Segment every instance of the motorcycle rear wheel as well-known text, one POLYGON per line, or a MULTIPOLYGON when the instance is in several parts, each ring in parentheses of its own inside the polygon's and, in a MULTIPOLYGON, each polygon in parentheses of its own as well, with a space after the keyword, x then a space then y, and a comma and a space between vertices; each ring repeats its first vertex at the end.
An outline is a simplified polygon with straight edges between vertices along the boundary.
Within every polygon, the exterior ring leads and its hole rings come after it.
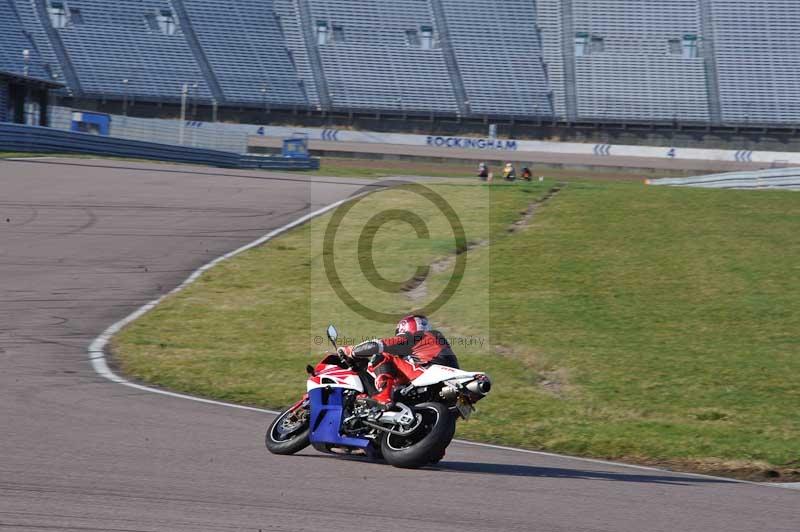
POLYGON ((308 410, 301 407, 293 406, 277 416, 270 425, 265 434, 265 445, 270 452, 277 455, 290 455, 298 452, 310 444, 310 418, 308 410))
POLYGON ((381 451, 386 462, 393 466, 401 468, 419 468, 439 460, 444 456, 444 452, 454 436, 456 419, 446 406, 436 402, 420 403, 414 407, 415 414, 422 416, 422 422, 418 428, 406 436, 399 436, 394 434, 386 433, 381 437, 381 451))

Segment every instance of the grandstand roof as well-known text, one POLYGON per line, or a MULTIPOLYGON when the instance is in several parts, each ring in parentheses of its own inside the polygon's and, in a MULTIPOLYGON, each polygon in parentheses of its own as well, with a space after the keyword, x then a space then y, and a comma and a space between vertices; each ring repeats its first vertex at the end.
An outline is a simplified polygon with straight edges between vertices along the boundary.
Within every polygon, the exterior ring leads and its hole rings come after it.
POLYGON ((22 75, 17 73, 0 70, 0 78, 16 80, 25 82, 29 84, 44 85, 53 88, 59 88, 64 86, 64 84, 56 82, 52 80, 42 79, 34 77, 22 75))

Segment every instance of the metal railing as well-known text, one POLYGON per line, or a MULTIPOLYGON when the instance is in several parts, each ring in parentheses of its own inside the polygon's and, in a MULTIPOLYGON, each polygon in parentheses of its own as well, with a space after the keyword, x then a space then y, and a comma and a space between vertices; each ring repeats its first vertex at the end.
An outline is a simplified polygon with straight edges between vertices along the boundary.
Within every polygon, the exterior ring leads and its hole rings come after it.
POLYGON ((682 186, 704 188, 733 189, 777 189, 800 190, 800 168, 780 168, 767 170, 725 173, 683 178, 668 178, 648 180, 647 185, 682 186))
MULTIPOLYGON (((247 152, 247 137, 250 133, 247 129, 223 123, 184 121, 169 119, 141 118, 118 115, 110 115, 111 119, 110 136, 124 139, 177 145, 243 154, 247 152)), ((62 130, 70 130, 74 109, 55 106, 51 108, 51 127, 62 130)))
POLYGON ((125 139, 59 130, 44 127, 13 124, 0 124, 0 151, 44 153, 73 153, 164 161, 168 162, 198 164, 229 168, 251 168, 281 170, 307 170, 319 168, 319 159, 292 159, 274 156, 243 155, 238 153, 125 139))

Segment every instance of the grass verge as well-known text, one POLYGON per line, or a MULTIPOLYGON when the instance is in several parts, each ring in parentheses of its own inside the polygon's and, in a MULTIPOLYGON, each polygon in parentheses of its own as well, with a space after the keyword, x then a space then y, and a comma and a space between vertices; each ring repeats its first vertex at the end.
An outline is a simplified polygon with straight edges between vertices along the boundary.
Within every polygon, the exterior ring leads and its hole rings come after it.
MULTIPOLYGON (((453 160, 445 163, 411 159, 355 159, 329 156, 321 158, 321 170, 309 172, 310 175, 355 178, 380 178, 398 176, 460 177, 476 179, 478 161, 463 161, 453 160)), ((592 180, 611 181, 641 181, 646 178, 675 177, 689 175, 693 173, 685 171, 653 170, 645 172, 639 169, 599 168, 593 168, 589 175, 592 180)), ((550 180, 586 180, 587 170, 556 167, 549 165, 535 165, 530 168, 535 176, 545 175, 550 180)), ((497 177, 501 175, 501 165, 489 165, 497 177)))
MULTIPOLYGON (((800 199, 794 193, 700 190, 645 186, 631 183, 574 182, 526 218, 521 214, 553 185, 549 182, 490 187, 466 186, 439 189, 459 213, 472 243, 492 242, 469 250, 470 269, 454 299, 434 316, 447 334, 487 336, 489 345, 459 348, 462 366, 491 372, 496 386, 475 419, 459 426, 459 437, 578 455, 615 459, 746 478, 800 480, 800 392, 794 376, 800 372, 800 199), (489 305, 476 304, 476 294, 490 294, 489 305)), ((280 408, 303 391, 305 363, 316 361, 320 348, 312 339, 323 330, 327 316, 343 316, 338 299, 324 289, 318 277, 321 254, 314 250, 327 216, 209 271, 196 283, 123 331, 113 342, 114 357, 128 376, 171 389, 243 403, 280 408)), ((384 261, 386 278, 405 279, 408 264, 431 263, 450 253, 450 248, 418 249, 413 231, 407 239, 379 232, 375 239, 393 256, 409 257, 408 261, 384 261)), ((404 205, 405 196, 389 190, 364 200, 365 212, 404 205)), ((366 319, 331 320, 351 334, 381 335, 387 332, 366 319)), ((338 246, 355 247, 357 225, 342 229, 338 246)), ((405 296, 376 303, 412 309, 416 302, 405 296)), ((447 267, 428 280, 431 292, 448 280, 447 267)), ((444 224, 431 223, 432 242, 446 242, 444 224)), ((358 288, 360 271, 342 268, 342 279, 358 288)))

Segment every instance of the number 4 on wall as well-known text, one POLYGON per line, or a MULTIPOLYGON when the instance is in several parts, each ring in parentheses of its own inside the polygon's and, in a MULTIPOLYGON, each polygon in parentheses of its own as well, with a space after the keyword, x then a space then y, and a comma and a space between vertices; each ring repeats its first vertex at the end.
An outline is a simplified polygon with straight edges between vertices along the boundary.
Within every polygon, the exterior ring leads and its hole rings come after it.
POLYGON ((675 158, 677 153, 677 151, 675 148, 671 148, 667 153, 667 157, 671 158, 675 158))

